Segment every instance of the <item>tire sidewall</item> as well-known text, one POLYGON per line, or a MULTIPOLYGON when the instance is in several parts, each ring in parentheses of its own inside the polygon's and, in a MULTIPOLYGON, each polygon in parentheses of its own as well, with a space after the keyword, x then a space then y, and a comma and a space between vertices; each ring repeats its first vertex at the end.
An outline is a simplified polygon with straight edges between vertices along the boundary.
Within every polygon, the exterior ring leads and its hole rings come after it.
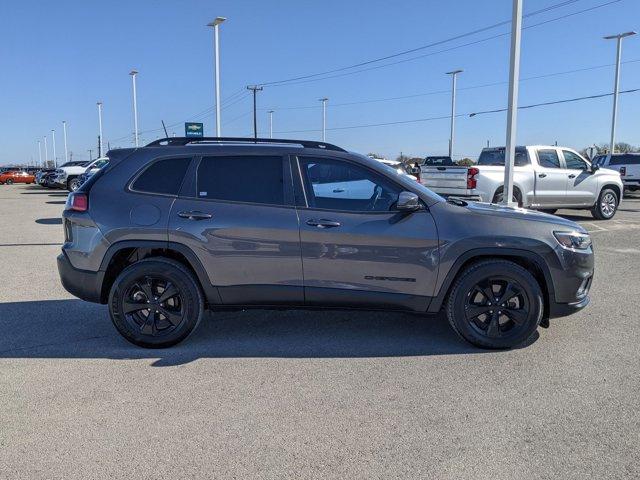
POLYGON ((470 268, 459 280, 456 284, 449 300, 449 320, 456 331, 465 339, 475 345, 485 348, 495 348, 499 349, 510 348, 522 344, 535 332, 542 318, 543 312, 543 299, 540 287, 534 277, 522 267, 505 261, 482 263, 470 268), (526 295, 530 309, 529 316, 527 322, 512 333, 502 337, 492 338, 481 335, 469 325, 465 315, 465 308, 467 297, 473 287, 481 281, 492 276, 502 276, 518 283, 526 295))
POLYGON ((133 344, 147 348, 165 348, 176 344, 184 340, 194 331, 203 315, 204 305, 203 297, 199 287, 192 275, 187 271, 171 262, 158 260, 143 260, 126 267, 115 280, 110 292, 108 304, 111 319, 115 327, 124 338, 133 344), (146 275, 167 279, 176 285, 181 294, 185 310, 185 319, 176 329, 165 335, 158 337, 143 334, 134 330, 127 320, 122 309, 122 301, 125 293, 135 280, 146 275))
POLYGON ((600 193, 598 197, 597 203, 595 206, 597 213, 598 218, 605 220, 612 219, 615 215, 619 206, 620 200, 618 196, 614 190, 610 188, 604 188, 600 193), (602 204, 601 206, 602 199, 607 193, 611 193, 615 197, 616 201, 615 209, 613 213, 609 216, 605 214, 602 210, 602 204))

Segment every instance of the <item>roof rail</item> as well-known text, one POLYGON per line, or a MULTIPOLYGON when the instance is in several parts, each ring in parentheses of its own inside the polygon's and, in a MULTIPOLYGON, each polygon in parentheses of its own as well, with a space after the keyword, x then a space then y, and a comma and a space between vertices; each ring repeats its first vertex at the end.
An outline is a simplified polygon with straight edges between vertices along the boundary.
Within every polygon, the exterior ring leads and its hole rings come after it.
POLYGON ((335 151, 346 152, 344 149, 335 145, 323 142, 304 140, 260 138, 230 137, 170 137, 156 140, 146 145, 146 147, 163 146, 182 146, 190 144, 207 143, 232 143, 255 144, 288 144, 299 145, 305 148, 313 148, 331 150, 335 151))

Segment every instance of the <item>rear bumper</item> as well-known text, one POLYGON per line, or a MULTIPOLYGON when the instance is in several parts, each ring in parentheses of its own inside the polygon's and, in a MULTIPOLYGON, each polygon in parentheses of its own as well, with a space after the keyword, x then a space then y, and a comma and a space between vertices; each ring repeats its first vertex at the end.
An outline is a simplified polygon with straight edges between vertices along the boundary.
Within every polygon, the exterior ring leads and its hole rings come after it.
POLYGON ((101 303, 101 295, 104 272, 100 271, 94 272, 76 269, 72 265, 65 253, 63 251, 57 258, 57 264, 62 285, 71 294, 83 300, 95 303, 101 303))

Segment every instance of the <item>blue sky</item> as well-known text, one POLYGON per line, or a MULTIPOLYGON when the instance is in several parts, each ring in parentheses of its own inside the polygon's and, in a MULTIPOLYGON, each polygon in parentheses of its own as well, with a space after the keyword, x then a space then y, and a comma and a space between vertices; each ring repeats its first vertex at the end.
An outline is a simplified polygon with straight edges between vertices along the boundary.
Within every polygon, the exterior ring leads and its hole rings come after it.
MULTIPOLYGON (((218 15, 229 17, 221 29, 221 70, 223 106, 223 135, 248 135, 252 132, 250 96, 240 93, 248 85, 334 69, 410 49, 510 19, 512 0, 395 1, 369 0, 276 1, 150 0, 95 2, 74 0, 42 1, 0 2, 0 164, 38 160, 37 140, 56 131, 57 157, 62 159, 62 120, 68 121, 69 148, 77 159, 86 159, 97 142, 97 100, 104 101, 104 136, 112 147, 132 145, 131 82, 128 71, 138 69, 138 108, 143 142, 162 136, 160 119, 173 126, 168 131, 183 135, 185 120, 204 121, 206 133, 213 134, 213 63, 212 31, 204 25, 218 15)), ((434 54, 386 67, 331 79, 269 87, 259 94, 259 131, 268 134, 267 109, 274 109, 274 131, 281 137, 320 139, 321 117, 319 98, 328 97, 328 128, 384 123, 448 115, 450 107, 450 78, 443 73, 458 67, 466 70, 459 76, 458 113, 506 107, 507 84, 468 89, 508 79, 509 35, 440 53, 432 53, 508 31, 508 25, 396 59, 434 54), (398 100, 346 105, 338 104, 445 91, 398 100)), ((526 29, 522 36, 521 78, 612 64, 615 57, 615 42, 602 40, 603 35, 640 28, 640 1, 623 0, 591 11, 526 29)), ((576 148, 609 141, 611 98, 519 111, 518 143, 561 143, 576 148)), ((385 126, 327 131, 327 141, 364 153, 377 152, 393 158, 401 152, 411 155, 446 153, 450 126, 447 119, 385 126)), ((523 81, 520 90, 520 105, 612 91, 613 65, 591 70, 523 81)), ((455 155, 476 157, 488 140, 494 145, 505 143, 505 113, 459 118, 457 122, 455 155)), ((621 95, 617 139, 640 145, 640 93, 621 95)), ((624 40, 623 58, 621 89, 640 88, 640 36, 624 40)), ((525 26, 593 7, 611 0, 578 0, 561 8, 525 19, 525 26)), ((524 0, 525 14, 559 3, 563 0, 524 0)))

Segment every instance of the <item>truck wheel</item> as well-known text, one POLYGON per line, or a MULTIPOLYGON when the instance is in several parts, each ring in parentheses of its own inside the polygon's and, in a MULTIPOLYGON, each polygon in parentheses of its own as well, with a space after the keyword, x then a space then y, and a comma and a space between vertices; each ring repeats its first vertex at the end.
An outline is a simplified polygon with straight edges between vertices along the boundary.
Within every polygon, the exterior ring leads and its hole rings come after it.
MULTIPOLYGON (((504 198, 504 194, 503 187, 500 187, 496 192, 493 199, 492 203, 497 204, 502 202, 504 198)), ((518 207, 522 207, 523 204, 521 194, 518 189, 514 188, 512 199, 512 201, 517 203, 518 207)))
POLYGON ((447 318, 452 327, 462 338, 479 347, 486 348, 511 348, 524 342, 534 333, 541 321, 543 314, 543 298, 540 286, 534 277, 524 268, 510 261, 496 259, 483 261, 467 267, 458 277, 451 290, 446 307, 447 318))
POLYGON ((609 188, 604 188, 601 192, 595 205, 592 207, 591 212, 593 217, 600 220, 608 220, 614 217, 618 207, 619 200, 615 191, 609 188))
POLYGON ((68 180, 67 183, 67 190, 74 192, 81 186, 81 183, 78 177, 74 177, 74 178, 68 180))
POLYGON ((163 348, 175 345, 183 340, 193 332, 202 318, 204 310, 204 299, 198 282, 192 273, 180 263, 169 259, 156 257, 139 261, 125 268, 116 279, 111 289, 109 297, 109 309, 112 322, 123 337, 133 344, 147 348, 163 348))

